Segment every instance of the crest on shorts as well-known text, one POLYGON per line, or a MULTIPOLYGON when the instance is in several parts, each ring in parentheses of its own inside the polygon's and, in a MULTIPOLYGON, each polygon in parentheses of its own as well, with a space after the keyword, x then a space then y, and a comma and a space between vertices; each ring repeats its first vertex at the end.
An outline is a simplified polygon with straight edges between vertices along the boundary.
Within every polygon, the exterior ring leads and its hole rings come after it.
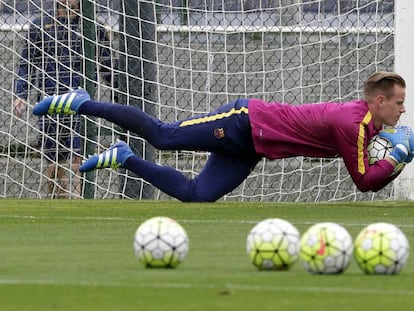
POLYGON ((214 134, 215 138, 220 139, 224 138, 225 134, 224 129, 222 128, 217 128, 215 129, 214 130, 214 134))

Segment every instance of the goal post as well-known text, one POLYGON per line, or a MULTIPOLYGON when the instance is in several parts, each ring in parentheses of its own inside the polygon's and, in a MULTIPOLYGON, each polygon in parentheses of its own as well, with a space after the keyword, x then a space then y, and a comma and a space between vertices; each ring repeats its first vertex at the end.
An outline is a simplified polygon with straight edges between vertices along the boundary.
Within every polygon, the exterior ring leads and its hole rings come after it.
MULTIPOLYGON (((94 62, 96 53, 96 44, 95 46, 96 39, 95 26, 94 28, 95 13, 93 4, 91 0, 83 0, 81 10, 83 14, 81 20, 83 36, 83 43, 85 47, 84 57, 85 59, 82 73, 84 77, 84 88, 91 96, 93 98, 95 94, 94 78, 96 69, 96 63, 94 62)), ((95 123, 91 120, 86 120, 83 124, 82 130, 86 139, 83 139, 84 149, 86 154, 94 154, 95 144, 93 143, 95 135, 95 123)), ((83 191, 82 196, 89 199, 94 197, 94 175, 91 171, 84 174, 83 191)))
MULTIPOLYGON (((407 112, 401 116, 401 123, 414 127, 414 79, 413 62, 414 40, 412 40, 412 31, 414 28, 414 20, 412 17, 414 10, 414 1, 406 0, 395 0, 395 71, 402 75, 406 81, 406 93, 405 104, 407 112)), ((408 200, 406 199, 414 200, 414 168, 412 164, 411 165, 407 165, 399 177, 395 182, 396 194, 396 199, 408 200)))
MULTIPOLYGON (((83 81, 90 83, 96 100, 112 102, 117 98, 122 104, 139 106, 163 121, 171 122, 202 113, 206 113, 233 99, 254 97, 269 101, 281 101, 294 105, 326 101, 346 101, 361 97, 364 80, 375 71, 400 69, 410 83, 408 54, 396 51, 401 22, 397 21, 393 1, 349 0, 259 0, 249 1, 197 0, 193 1, 179 0, 117 0, 85 1, 77 14, 91 27, 97 39, 99 30, 103 28, 107 34, 109 42, 94 41, 95 51, 105 47, 111 60, 110 65, 103 65, 99 54, 86 56, 87 49, 73 50, 68 43, 72 62, 90 60, 99 71, 96 79, 92 69, 82 74, 83 81), (149 10, 146 14, 138 13, 141 6, 149 10), (92 10, 95 14, 88 15, 86 10, 92 10), (119 79, 120 85, 113 83, 114 79, 119 79), (108 73, 113 78, 106 82, 108 73)), ((45 95, 45 90, 39 87, 38 79, 44 79, 44 72, 38 70, 32 79, 25 78, 29 88, 28 108, 20 118, 13 115, 12 105, 16 95, 14 85, 19 76, 18 65, 26 62, 33 68, 41 68, 42 63, 22 57, 22 47, 35 45, 27 41, 26 34, 36 18, 55 18, 52 12, 55 0, 2 0, 1 5, 0 45, 2 63, 0 116, 0 197, 49 198, 55 196, 48 187, 60 188, 59 182, 46 172, 48 163, 44 149, 38 143, 39 137, 44 137, 38 126, 38 119, 30 113, 38 94, 45 95)), ((405 178, 406 171, 397 182, 376 193, 361 193, 355 187, 341 159, 314 159, 298 157, 274 161, 262 160, 243 184, 221 199, 236 201, 346 201, 395 199, 399 191, 396 183, 405 178)), ((82 121, 92 125, 95 131, 81 138, 89 143, 77 155, 84 159, 92 152, 101 152, 119 137, 138 147, 140 155, 158 164, 171 166, 191 178, 199 173, 209 154, 202 152, 155 150, 134 133, 128 132, 102 119, 82 116, 82 121)), ((65 197, 172 199, 160 191, 148 191, 146 182, 124 170, 98 170, 88 175, 80 175, 83 185, 89 185, 81 196, 75 196, 72 186, 77 177, 69 162, 55 162, 55 167, 63 170, 67 187, 60 189, 65 197)), ((71 75, 76 75, 75 67, 66 65, 60 54, 51 55, 53 61, 71 75)), ((73 40, 91 43, 85 28, 79 27, 73 33, 73 40)), ((57 141, 57 150, 71 153, 72 149, 57 141)), ((69 32, 70 27, 60 21, 54 20, 69 32)), ((56 39, 52 46, 62 46, 56 39)), ((48 30, 41 28, 44 35, 48 30)), ((407 167, 407 175, 412 169, 407 167)))

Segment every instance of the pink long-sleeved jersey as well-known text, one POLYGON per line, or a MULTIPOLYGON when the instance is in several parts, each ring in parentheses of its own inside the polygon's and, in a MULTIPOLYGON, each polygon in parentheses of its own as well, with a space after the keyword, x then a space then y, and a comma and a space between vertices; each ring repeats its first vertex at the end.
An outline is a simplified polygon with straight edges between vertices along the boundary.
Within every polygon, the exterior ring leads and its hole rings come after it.
POLYGON ((366 147, 369 141, 380 130, 375 128, 366 102, 362 100, 340 103, 328 103, 306 104, 295 106, 275 102, 269 103, 256 99, 251 99, 248 104, 249 116, 252 129, 253 142, 257 153, 269 159, 276 159, 299 156, 327 158, 341 156, 354 182, 360 191, 378 191, 395 178, 392 164, 385 160, 378 161, 373 165, 369 165, 366 147))

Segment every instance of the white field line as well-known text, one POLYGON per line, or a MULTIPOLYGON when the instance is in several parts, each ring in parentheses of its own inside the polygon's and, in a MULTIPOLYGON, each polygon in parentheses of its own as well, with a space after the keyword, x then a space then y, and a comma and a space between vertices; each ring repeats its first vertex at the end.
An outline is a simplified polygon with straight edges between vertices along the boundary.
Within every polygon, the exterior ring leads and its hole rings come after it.
POLYGON ((281 292, 295 292, 334 293, 361 294, 368 294, 395 295, 399 295, 410 296, 414 295, 414 290, 398 290, 382 289, 354 288, 347 288, 327 287, 305 286, 261 286, 238 284, 227 284, 227 288, 237 290, 258 291, 281 292))
POLYGON ((198 284, 196 285, 188 283, 162 283, 134 284, 125 282, 101 281, 102 282, 92 281, 81 281, 83 280, 75 281, 62 281, 50 279, 38 279, 34 280, 14 279, 0 279, 0 285, 47 285, 70 286, 86 286, 117 287, 125 287, 160 288, 213 288, 215 287, 204 284, 198 284))
POLYGON ((285 292, 324 293, 334 293, 353 294, 358 295, 365 294, 393 296, 397 295, 404 296, 414 296, 414 290, 401 290, 381 289, 355 288, 320 287, 314 286, 266 286, 242 284, 228 283, 223 286, 217 285, 186 283, 144 283, 136 284, 117 282, 108 282, 70 281, 59 281, 50 279, 44 280, 29 280, 7 279, 0 279, 0 285, 45 285, 68 286, 102 287, 115 287, 138 288, 154 288, 177 289, 209 289, 242 291, 279 292, 285 292))
MULTIPOLYGON (((108 221, 132 221, 136 222, 146 220, 143 218, 117 217, 107 217, 75 216, 45 216, 23 215, 3 214, 5 215, 0 215, 0 219, 10 218, 19 219, 42 220, 85 220, 108 221)), ((183 219, 175 218, 179 223, 210 224, 255 224, 264 219, 258 220, 212 220, 190 219, 183 219)), ((337 223, 346 226, 353 226, 355 227, 366 226, 372 223, 372 222, 368 223, 337 223)), ((292 221, 291 223, 295 225, 312 225, 317 223, 315 222, 308 221, 300 222, 296 222, 292 221)), ((414 228, 414 224, 398 224, 392 223, 395 225, 402 228, 414 228)))

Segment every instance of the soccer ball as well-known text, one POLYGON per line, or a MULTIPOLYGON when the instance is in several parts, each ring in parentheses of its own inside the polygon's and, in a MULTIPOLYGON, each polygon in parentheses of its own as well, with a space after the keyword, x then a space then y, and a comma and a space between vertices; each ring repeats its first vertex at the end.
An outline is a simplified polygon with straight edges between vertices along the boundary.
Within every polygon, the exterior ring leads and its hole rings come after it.
POLYGON ((364 228, 359 234, 355 240, 354 257, 360 268, 367 274, 395 274, 401 271, 406 264, 409 254, 409 244, 407 239, 403 232, 393 224, 385 223, 373 223, 364 228))
POLYGON ((142 263, 149 268, 175 268, 184 260, 188 253, 189 249, 189 240, 186 232, 182 226, 173 219, 166 217, 155 217, 147 220, 139 226, 135 233, 133 246, 135 255, 139 260, 142 263))
POLYGON ((254 266, 261 270, 288 270, 297 260, 299 255, 300 237, 299 231, 289 222, 285 220, 276 218, 269 218, 258 223, 252 228, 247 237, 246 246, 246 250, 254 266))
POLYGON ((352 238, 346 229, 338 224, 330 222, 323 222, 311 226, 304 234, 301 239, 300 258, 305 269, 310 272, 316 274, 339 274, 345 271, 350 263, 353 247, 352 238))
POLYGON ((375 135, 377 136, 372 137, 367 147, 369 162, 369 164, 373 164, 379 160, 383 159, 387 156, 389 155, 393 148, 391 142, 384 138, 379 136, 380 135, 375 135))
MULTIPOLYGON (((370 141, 367 147, 369 164, 371 165, 378 161, 379 160, 383 159, 388 156, 393 149, 391 142, 384 138, 379 136, 380 135, 375 135, 370 141)), ((399 163, 394 169, 393 174, 399 173, 404 167, 405 167, 406 163, 399 163)))

